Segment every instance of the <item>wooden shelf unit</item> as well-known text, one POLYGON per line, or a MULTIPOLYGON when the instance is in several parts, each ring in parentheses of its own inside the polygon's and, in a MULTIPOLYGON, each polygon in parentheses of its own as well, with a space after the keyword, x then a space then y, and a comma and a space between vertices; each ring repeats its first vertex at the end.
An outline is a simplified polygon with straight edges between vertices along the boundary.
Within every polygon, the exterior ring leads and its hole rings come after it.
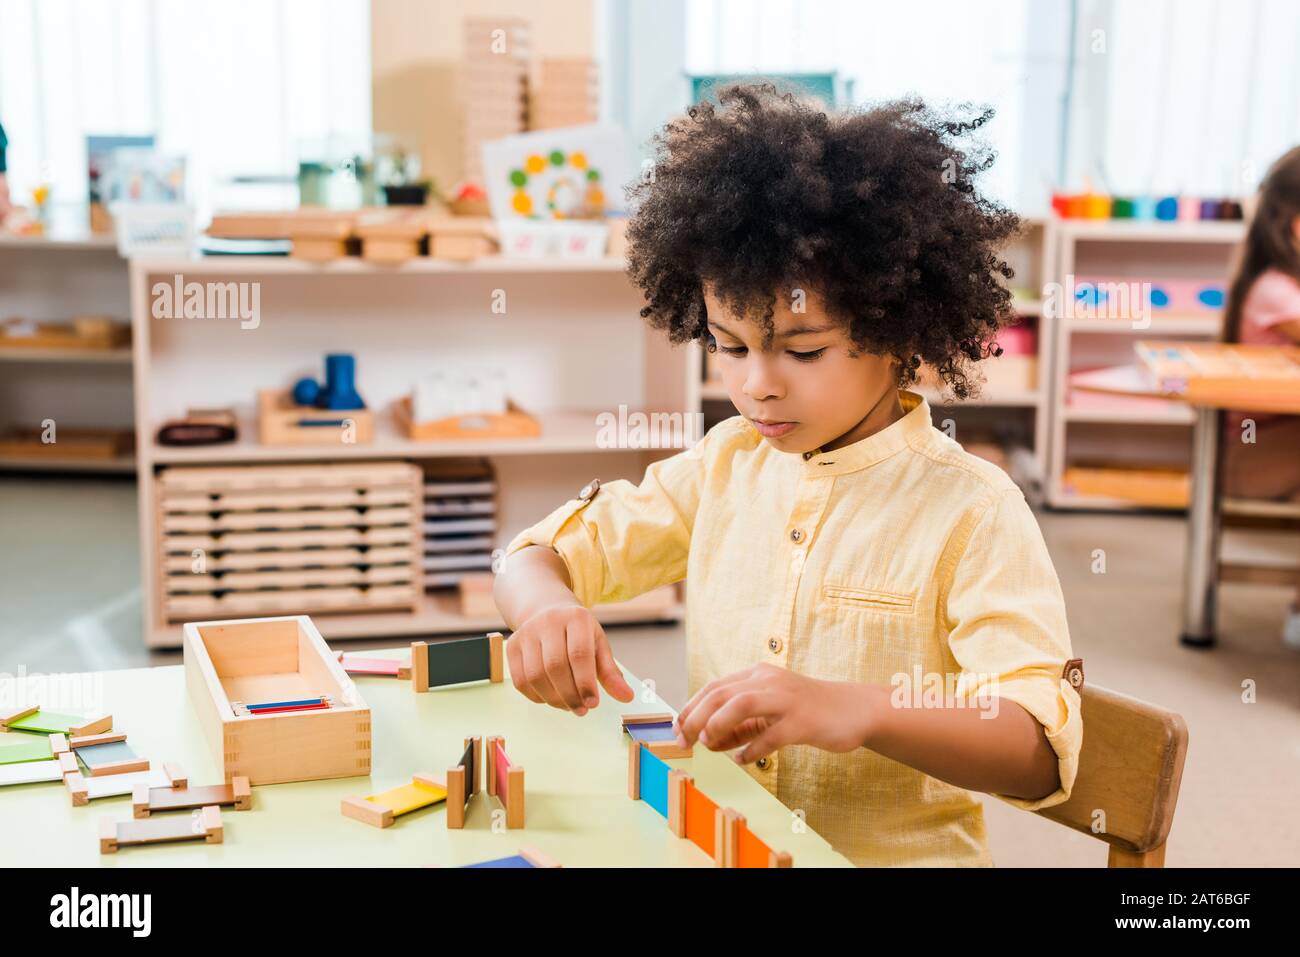
MULTIPOLYGON (((173 465, 331 462, 377 460, 423 461, 478 455, 492 460, 498 479, 498 546, 578 492, 592 478, 640 481, 648 464, 677 450, 606 447, 599 440, 597 414, 625 411, 699 412, 702 351, 695 345, 673 346, 640 319, 641 295, 625 277, 623 260, 509 260, 494 256, 459 265, 424 259, 392 267, 352 260, 318 265, 274 257, 212 257, 205 259, 134 260, 130 267, 145 641, 151 647, 177 647, 182 625, 161 621, 156 610, 162 573, 156 539, 159 510, 156 472, 173 465), (391 406, 439 362, 498 365, 509 376, 511 400, 542 419, 542 436, 532 439, 412 442, 399 431, 391 406), (299 376, 320 374, 325 352, 355 353, 358 389, 376 415, 374 442, 334 448, 258 445, 252 410, 257 389, 289 386, 299 376), (151 307, 154 282, 172 282, 176 274, 191 282, 259 282, 260 316, 256 328, 242 328, 239 319, 154 319, 151 307), (153 435, 162 422, 195 407, 235 407, 240 418, 240 438, 233 444, 186 448, 157 446, 153 435), (505 314, 493 313, 492 303, 504 292, 505 314)), ((422 594, 416 610, 315 614, 313 619, 326 639, 453 636, 501 629, 497 616, 463 616, 455 591, 422 594)), ((680 621, 683 611, 676 594, 673 601, 596 606, 597 617, 606 623, 680 621)))
MULTIPOLYGON (((1218 313, 1198 313, 1154 317, 1147 328, 1136 328, 1126 319, 1070 317, 1055 320, 1054 360, 1049 377, 1050 424, 1047 502, 1054 507, 1082 510, 1124 511, 1152 506, 1068 492, 1062 478, 1071 463, 1101 458, 1134 464, 1187 465, 1190 461, 1193 413, 1178 402, 1070 399, 1070 372, 1098 366, 1134 363, 1133 345, 1137 338, 1218 339, 1223 321, 1218 313)), ((1105 276, 1136 282, 1169 279, 1221 279, 1227 285, 1237 247, 1246 233, 1242 222, 1156 222, 1057 220, 1057 256, 1051 279, 1067 291, 1067 277, 1105 276)))
MULTIPOLYGON (((77 315, 107 315, 124 322, 129 312, 127 264, 119 257, 113 237, 73 230, 38 236, 0 234, 0 319, 19 317, 39 322, 67 322, 77 315)), ((44 419, 53 419, 59 428, 132 428, 131 348, 83 350, 29 347, 0 347, 0 433, 12 427, 40 429, 44 419)), ((0 456, 0 472, 33 470, 78 473, 131 471, 134 459, 125 457, 110 461, 83 460, 63 455, 35 460, 0 456)))

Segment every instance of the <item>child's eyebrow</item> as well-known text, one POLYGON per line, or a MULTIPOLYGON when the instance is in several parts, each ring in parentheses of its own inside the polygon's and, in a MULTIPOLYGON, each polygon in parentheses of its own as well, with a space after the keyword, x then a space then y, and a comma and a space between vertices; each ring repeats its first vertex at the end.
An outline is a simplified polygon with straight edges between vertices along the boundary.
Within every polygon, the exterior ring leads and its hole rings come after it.
MULTIPOLYGON (((785 339, 808 334, 816 334, 835 331, 837 327, 832 325, 824 326, 798 326, 787 329, 780 333, 776 338, 785 339)), ((727 334, 737 338, 734 333, 723 324, 709 319, 708 324, 727 334)))

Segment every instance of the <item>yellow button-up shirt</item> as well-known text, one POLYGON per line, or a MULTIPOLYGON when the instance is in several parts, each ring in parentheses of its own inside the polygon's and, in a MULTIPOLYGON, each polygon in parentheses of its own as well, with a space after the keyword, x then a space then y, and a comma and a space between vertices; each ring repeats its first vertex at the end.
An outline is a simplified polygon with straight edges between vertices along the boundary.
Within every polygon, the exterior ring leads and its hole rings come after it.
MULTIPOLYGON (((531 543, 551 547, 563 558, 582 605, 622 601, 667 583, 686 580, 686 639, 689 694, 712 680, 765 661, 817 679, 887 684, 912 703, 956 685, 1019 703, 1041 723, 1059 760, 1060 789, 1039 801, 997 796, 1028 811, 1064 802, 1073 786, 1082 736, 1080 697, 1062 673, 1071 651, 1062 592, 1040 530, 1020 490, 1001 469, 966 452, 932 424, 930 409, 922 397, 902 390, 903 417, 877 433, 834 451, 791 455, 773 448, 742 415, 721 421, 690 449, 650 465, 640 485, 617 479, 568 502, 509 542, 507 555, 531 543)), ((748 773, 858 865, 990 865, 981 802, 971 793, 863 748, 840 754, 800 745, 783 748, 748 773)))

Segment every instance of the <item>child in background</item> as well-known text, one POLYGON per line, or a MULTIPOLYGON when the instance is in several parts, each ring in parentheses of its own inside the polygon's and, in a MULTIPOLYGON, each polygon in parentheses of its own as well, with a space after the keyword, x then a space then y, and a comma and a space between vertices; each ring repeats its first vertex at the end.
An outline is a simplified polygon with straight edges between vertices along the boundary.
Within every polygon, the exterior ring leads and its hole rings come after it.
POLYGON ((969 375, 1011 313, 1000 250, 1019 226, 1016 216, 979 196, 971 181, 993 158, 958 141, 992 114, 962 122, 908 101, 835 116, 762 85, 722 90, 718 106, 699 104, 660 133, 653 175, 632 191, 640 206, 628 228, 630 274, 646 294, 645 318, 676 342, 696 340, 718 353, 723 383, 740 414, 719 423, 689 450, 650 465, 640 486, 624 480, 593 484, 509 544, 494 595, 512 634, 506 647, 513 683, 529 699, 583 715, 598 704, 598 685, 621 702, 634 697, 590 608, 685 579, 689 695, 676 720, 682 742, 729 752, 759 782, 858 865, 990 865, 979 790, 1031 810, 1065 802, 1074 783, 1083 729, 1063 598, 1044 540, 1024 497, 1001 469, 969 454, 932 424, 928 403, 907 387, 927 362, 959 397, 975 391, 969 375))
MULTIPOLYGON (((1276 161, 1263 181, 1245 241, 1237 273, 1230 288, 1225 321, 1225 341, 1256 345, 1300 346, 1300 147, 1295 147, 1276 161)), ((1236 412, 1228 414, 1224 448, 1223 494, 1234 498, 1300 500, 1300 417, 1236 412), (1255 424, 1254 442, 1243 441, 1248 433, 1243 427, 1248 420, 1255 424)), ((1298 591, 1283 629, 1284 642, 1300 651, 1300 595, 1298 591)))

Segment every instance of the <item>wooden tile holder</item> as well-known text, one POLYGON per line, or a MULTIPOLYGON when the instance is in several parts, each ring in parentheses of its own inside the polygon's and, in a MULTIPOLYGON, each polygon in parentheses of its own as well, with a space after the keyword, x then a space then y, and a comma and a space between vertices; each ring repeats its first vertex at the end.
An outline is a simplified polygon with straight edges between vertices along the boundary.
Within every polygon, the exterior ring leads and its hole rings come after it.
POLYGON ((505 754, 505 738, 500 736, 488 736, 484 744, 487 780, 487 793, 499 798, 506 811, 506 829, 516 829, 525 827, 525 806, 524 767, 512 765, 507 770, 506 780, 502 781, 497 773, 496 758, 497 747, 505 754))
MULTIPOLYGON (((69 727, 68 734, 74 736, 82 736, 106 733, 112 730, 112 715, 104 714, 91 718, 87 718, 84 723, 74 727, 69 727)), ((38 713, 42 708, 37 705, 19 707, 0 714, 0 733, 11 731, 8 725, 14 723, 38 713)))
MULTIPOLYGON (((101 745, 127 742, 126 733, 104 733, 69 737, 59 733, 50 734, 51 748, 56 758, 66 755, 73 759, 73 770, 77 769, 76 757, 75 753, 78 749, 95 747, 101 745)), ((92 765, 87 763, 87 776, 96 777, 150 770, 150 762, 146 759, 137 757, 126 760, 92 765)))
POLYGON ((97 799, 130 795, 142 784, 148 787, 185 787, 187 782, 183 769, 175 763, 164 763, 160 769, 106 777, 93 777, 89 779, 82 776, 77 763, 70 751, 59 757, 66 791, 73 807, 84 806, 97 799))
MULTIPOLYGON (((662 759, 689 758, 693 756, 693 747, 679 745, 674 741, 642 742, 653 754, 662 759)), ((650 724, 671 723, 676 719, 672 713, 652 713, 650 714, 624 714, 621 718, 621 725, 624 733, 631 737, 628 728, 639 725, 650 724)))
POLYGON ((446 780, 447 796, 447 809, 446 826, 450 829, 462 829, 465 825, 465 813, 469 800, 480 791, 481 770, 484 752, 482 737, 466 737, 462 746, 462 754, 472 746, 471 766, 467 769, 464 764, 459 763, 447 770, 446 780))
POLYGON ((100 831, 100 854, 116 853, 119 848, 125 846, 199 840, 212 844, 223 843, 224 834, 220 810, 217 806, 206 806, 186 816, 172 816, 145 821, 130 820, 118 822, 110 818, 101 818, 100 831))
POLYGON ((148 818, 151 813, 180 810, 191 810, 208 806, 230 806, 239 811, 252 809, 251 785, 246 777, 239 776, 224 785, 190 786, 183 772, 176 768, 176 774, 172 776, 171 786, 166 788, 151 787, 146 784, 137 785, 132 791, 133 815, 136 819, 148 818))
POLYGON ((307 615, 270 618, 184 624, 183 641, 187 692, 213 754, 221 764, 223 778, 246 777, 253 786, 267 784, 369 775, 371 768, 371 717, 369 708, 307 615), (238 716, 231 705, 231 700, 294 700, 327 693, 336 704, 326 710, 238 716))
POLYGON ((409 680, 411 676, 411 669, 409 665, 396 660, 373 658, 348 658, 345 653, 341 651, 337 653, 339 661, 347 674, 354 675, 392 677, 402 680, 409 680))
POLYGON ((238 466, 218 468, 166 468, 157 475, 159 578, 160 620, 187 620, 307 612, 317 613, 399 609, 413 612, 419 609, 423 588, 423 490, 421 469, 399 461, 305 466, 238 466), (204 564, 195 569, 195 549, 204 564))
POLYGON ((499 632, 491 632, 481 638, 457 639, 435 642, 416 641, 411 644, 411 677, 413 690, 417 693, 424 693, 435 687, 478 680, 486 680, 492 683, 501 683, 503 679, 504 635, 499 632), (440 648, 444 649, 453 644, 462 647, 471 642, 487 642, 487 673, 469 675, 457 673, 451 675, 434 673, 430 655, 436 656, 440 648))
MULTIPOLYGON (((386 828, 392 825, 397 817, 438 803, 449 799, 450 793, 446 784, 429 774, 422 773, 413 775, 410 787, 427 793, 420 801, 403 807, 385 804, 372 799, 383 797, 390 791, 367 797, 348 797, 341 800, 341 813, 346 817, 380 828, 386 828)), ((398 788, 392 791, 399 791, 404 789, 398 788)))
POLYGON ((402 434, 414 441, 519 438, 533 438, 543 434, 539 418, 524 411, 511 401, 507 401, 507 412, 457 415, 425 422, 415 422, 412 417, 412 401, 409 396, 394 401, 393 413, 402 434))
POLYGON ((289 390, 270 389, 258 391, 257 409, 258 439, 262 446, 307 446, 342 447, 345 436, 349 437, 349 444, 368 445, 374 441, 374 413, 369 409, 331 410, 297 405, 293 401, 289 390), (299 425, 303 421, 341 421, 348 424, 338 426, 312 425, 299 425))

